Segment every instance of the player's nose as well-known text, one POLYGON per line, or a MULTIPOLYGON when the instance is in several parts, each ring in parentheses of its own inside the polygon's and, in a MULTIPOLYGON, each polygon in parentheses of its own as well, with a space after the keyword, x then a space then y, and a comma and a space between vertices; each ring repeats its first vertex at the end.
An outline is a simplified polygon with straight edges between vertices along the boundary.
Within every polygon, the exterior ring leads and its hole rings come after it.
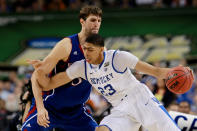
POLYGON ((95 26, 99 26, 100 23, 97 19, 94 23, 95 26))

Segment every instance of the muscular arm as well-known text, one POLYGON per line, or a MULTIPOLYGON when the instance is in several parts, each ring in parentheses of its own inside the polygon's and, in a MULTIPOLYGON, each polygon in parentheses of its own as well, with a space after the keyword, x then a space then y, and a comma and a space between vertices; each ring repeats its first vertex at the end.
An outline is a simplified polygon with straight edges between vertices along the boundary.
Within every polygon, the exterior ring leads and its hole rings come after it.
POLYGON ((22 123, 26 122, 25 121, 26 116, 27 117, 29 109, 30 109, 31 103, 32 102, 28 101, 25 106, 25 110, 22 118, 22 123))
POLYGON ((33 73, 31 78, 32 86, 32 90, 34 95, 35 101, 36 99, 36 104, 38 109, 39 111, 39 109, 44 107, 42 95, 42 90, 38 84, 36 77, 36 75, 37 74, 33 73))
POLYGON ((42 107, 43 107, 42 91, 42 87, 41 89, 40 86, 36 86, 38 83, 43 86, 46 87, 47 84, 48 86, 48 81, 45 81, 46 76, 49 74, 58 62, 60 60, 67 60, 71 51, 72 46, 71 43, 70 39, 66 38, 56 44, 56 45, 49 54, 43 61, 43 62, 39 68, 35 70, 33 74, 32 75, 32 88, 35 99, 36 100, 37 108, 42 107))
POLYGON ((82 61, 84 60, 78 61, 74 63, 68 68, 67 69, 65 72, 61 72, 50 78, 48 77, 43 78, 47 81, 48 81, 48 85, 45 87, 43 87, 43 90, 46 91, 53 89, 68 83, 73 80, 73 79, 78 78, 80 77, 85 79, 85 74, 84 61, 82 61))
POLYGON ((65 84, 69 83, 72 79, 70 79, 66 72, 61 72, 52 77, 51 78, 47 77, 45 78, 48 79, 48 85, 46 87, 42 87, 43 90, 46 91, 53 89, 54 89, 65 84))
POLYGON ((167 74, 170 70, 170 68, 162 68, 153 66, 147 63, 142 61, 138 61, 138 62, 135 67, 135 69, 146 74, 154 76, 159 79, 165 79, 167 75, 167 74))
POLYGON ((132 69, 135 69, 146 74, 157 77, 159 79, 165 79, 166 76, 170 69, 168 68, 162 68, 153 66, 145 62, 138 60, 138 58, 130 53, 129 52, 121 51, 117 51, 117 53, 116 53, 113 61, 114 65, 114 66, 117 70, 122 72, 128 67, 132 69))
POLYGON ((52 50, 49 54, 43 61, 41 66, 37 69, 36 68, 37 75, 36 75, 39 79, 38 78, 39 83, 43 86, 46 84, 48 83, 41 79, 43 78, 51 72, 54 67, 55 67, 58 62, 58 61, 62 60, 66 61, 68 58, 70 54, 72 47, 72 45, 70 39, 66 38, 64 39, 57 43, 57 44, 52 50))

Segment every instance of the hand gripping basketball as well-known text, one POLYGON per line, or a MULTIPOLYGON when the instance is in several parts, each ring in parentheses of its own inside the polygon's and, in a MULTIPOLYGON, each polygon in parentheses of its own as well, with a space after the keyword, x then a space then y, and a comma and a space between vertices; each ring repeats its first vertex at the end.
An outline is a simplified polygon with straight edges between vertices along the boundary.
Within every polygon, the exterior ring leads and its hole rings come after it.
POLYGON ((165 83, 168 89, 172 92, 176 94, 182 94, 188 91, 192 86, 194 78, 192 70, 188 67, 178 66, 173 68, 168 72, 167 77, 165 83))

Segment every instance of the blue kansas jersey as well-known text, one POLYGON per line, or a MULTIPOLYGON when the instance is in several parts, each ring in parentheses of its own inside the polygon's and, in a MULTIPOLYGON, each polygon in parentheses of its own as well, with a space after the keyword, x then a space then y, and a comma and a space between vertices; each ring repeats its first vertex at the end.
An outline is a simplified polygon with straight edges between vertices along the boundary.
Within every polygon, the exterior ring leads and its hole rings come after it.
MULTIPOLYGON (((75 79, 71 82, 67 84, 53 90, 48 93, 47 91, 47 97, 48 97, 45 102, 48 104, 56 105, 55 106, 56 109, 61 109, 66 107, 70 107, 81 104, 85 103, 89 97, 91 90, 91 85, 86 81, 80 78, 76 78, 78 79, 75 79)), ((60 61, 52 72, 51 74, 52 76, 60 72, 65 71, 68 67, 68 65, 74 63, 72 62, 78 61, 85 58, 84 57, 78 38, 78 35, 76 34, 68 37, 72 40, 72 50, 68 59, 66 62, 62 61, 60 61)), ((45 93, 46 95, 46 92, 45 93)))
MULTIPOLYGON (((71 82, 67 84, 57 88, 50 91, 43 92, 44 105, 47 110, 49 115, 50 125, 47 129, 43 127, 38 125, 37 120, 37 112, 36 108, 35 99, 32 100, 32 103, 24 124, 22 126, 22 131, 48 131, 53 129, 54 128, 58 128, 62 130, 63 131, 95 131, 96 126, 98 126, 91 116, 84 107, 84 103, 86 102, 89 97, 91 90, 91 86, 88 82, 81 79, 76 79, 71 82)), ((62 61, 59 61, 55 68, 53 70, 50 75, 52 76, 67 69, 69 65, 76 61, 80 60, 84 58, 79 42, 77 33, 76 35, 69 36, 72 42, 72 50, 70 54, 69 58, 66 62, 62 61)))

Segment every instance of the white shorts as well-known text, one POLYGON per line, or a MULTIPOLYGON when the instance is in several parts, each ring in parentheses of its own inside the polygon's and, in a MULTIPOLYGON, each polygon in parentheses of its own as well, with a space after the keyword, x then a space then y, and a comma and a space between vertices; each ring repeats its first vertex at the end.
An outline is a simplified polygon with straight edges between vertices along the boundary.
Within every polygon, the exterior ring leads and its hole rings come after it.
MULTIPOLYGON (((166 110, 152 94, 149 90, 144 87, 144 88, 145 89, 140 90, 141 94, 143 91, 143 95, 139 95, 139 91, 135 92, 134 91, 135 95, 131 93, 126 97, 124 99, 120 104, 112 109, 111 114, 107 116, 101 121, 100 125, 105 125, 113 131, 138 131, 140 127, 141 126, 142 126, 149 131, 180 131, 179 127, 177 126, 166 110), (138 100, 133 100, 136 98, 138 100)), ((139 87, 139 88, 143 88, 143 87, 139 87)))
POLYGON ((140 123, 129 117, 128 114, 126 114, 122 112, 118 111, 114 111, 114 112, 104 118, 101 122, 99 126, 103 126, 103 125, 109 128, 110 130, 111 131, 138 131, 139 127, 140 127, 140 123))

